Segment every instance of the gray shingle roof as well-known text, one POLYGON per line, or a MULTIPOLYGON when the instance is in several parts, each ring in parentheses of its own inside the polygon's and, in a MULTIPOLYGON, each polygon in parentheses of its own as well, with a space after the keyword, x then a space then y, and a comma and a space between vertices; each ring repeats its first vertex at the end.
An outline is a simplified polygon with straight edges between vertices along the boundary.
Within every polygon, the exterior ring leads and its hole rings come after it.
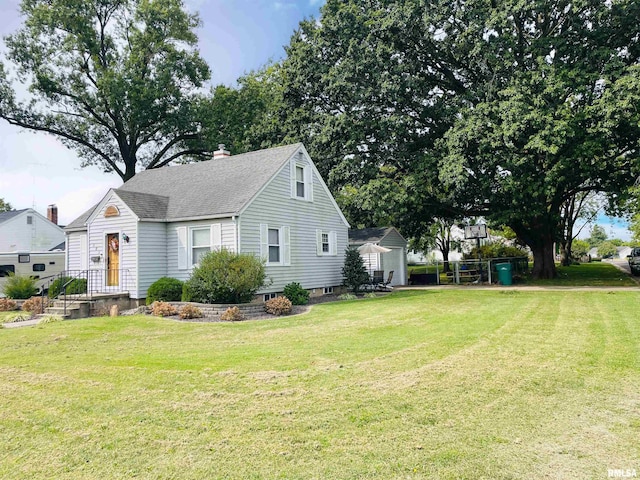
POLYGON ((0 223, 2 223, 20 214, 29 209, 23 209, 19 210, 13 210, 5 212, 0 213, 0 223))
POLYGON ((75 219, 65 227, 65 231, 77 230, 82 229, 86 229, 86 223, 88 219, 98 205, 99 204, 95 204, 81 215, 75 219))
POLYGON ((394 227, 370 227, 372 228, 358 229, 350 229, 348 234, 349 238, 349 243, 354 244, 377 243, 383 239, 394 227))
POLYGON ((116 189, 115 192, 136 215, 142 219, 163 219, 167 218, 167 211, 170 197, 164 196, 137 192, 120 189, 116 189))
MULTIPOLYGON (((303 144, 297 144, 279 147, 201 162, 142 171, 115 191, 119 196, 124 192, 134 192, 165 197, 168 199, 166 206, 158 199, 157 207, 145 207, 142 211, 147 215, 140 218, 173 219, 207 216, 236 215, 280 169, 285 163, 303 144), (158 215, 166 208, 166 215, 158 215)), ((127 200, 121 197, 127 204, 127 200)))
MULTIPOLYGON (((133 211, 140 219, 172 220, 197 217, 216 217, 237 214, 285 164, 298 149, 300 149, 302 143, 290 145, 189 164, 142 171, 114 191, 133 211)), ((95 209, 97 204, 68 225, 65 230, 82 229, 95 209)))

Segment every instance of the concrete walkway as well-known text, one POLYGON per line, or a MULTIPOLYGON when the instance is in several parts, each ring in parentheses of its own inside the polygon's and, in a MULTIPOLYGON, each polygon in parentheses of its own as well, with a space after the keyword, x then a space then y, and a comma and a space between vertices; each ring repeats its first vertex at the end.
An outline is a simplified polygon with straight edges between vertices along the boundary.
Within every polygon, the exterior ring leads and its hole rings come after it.
POLYGON ((39 320, 37 319, 31 319, 29 320, 6 323, 3 324, 3 328, 15 328, 31 326, 37 325, 37 324, 39 320))

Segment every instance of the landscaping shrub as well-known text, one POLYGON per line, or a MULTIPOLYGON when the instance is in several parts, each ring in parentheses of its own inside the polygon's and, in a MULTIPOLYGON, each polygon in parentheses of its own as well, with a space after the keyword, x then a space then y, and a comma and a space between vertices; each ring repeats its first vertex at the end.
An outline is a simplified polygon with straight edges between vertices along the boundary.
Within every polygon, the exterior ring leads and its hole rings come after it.
POLYGON ((340 300, 352 300, 357 299, 357 296, 353 294, 349 293, 345 293, 338 296, 339 301, 340 300))
POLYGON ((6 298, 0 298, 0 311, 12 311, 17 309, 17 303, 14 301, 10 299, 6 298))
POLYGON ((221 315, 221 321, 241 321, 245 318, 241 310, 236 306, 230 307, 221 315))
POLYGON ((265 302, 265 310, 267 313, 280 316, 281 315, 285 315, 291 313, 292 309, 292 305, 291 301, 287 297, 279 297, 273 298, 265 302))
POLYGON ((44 312, 44 310, 48 305, 48 297, 33 296, 24 302, 22 306, 22 310, 27 312, 34 313, 39 313, 44 312))
POLYGON ((369 282, 369 276, 364 265, 364 262, 356 248, 351 247, 346 250, 345 262, 342 269, 343 281, 343 285, 351 290, 355 293, 358 293, 361 287, 369 282))
MULTIPOLYGON (((481 246, 479 251, 483 259, 492 258, 528 257, 528 252, 521 248, 507 245, 501 242, 493 242, 482 246, 481 246)), ((464 259, 478 259, 478 250, 475 246, 470 253, 464 255, 464 259)))
POLYGON ((71 279, 73 277, 60 277, 52 282, 49 288, 48 293, 49 298, 55 298, 62 293, 62 289, 65 284, 69 283, 66 288, 66 294, 70 295, 73 294, 82 294, 86 293, 87 289, 87 280, 82 278, 71 279))
POLYGON ((35 285, 36 280, 31 277, 27 276, 14 275, 13 273, 10 273, 3 288, 3 292, 6 297, 14 299, 27 299, 33 296, 37 293, 37 289, 35 285))
POLYGON ((149 305, 156 301, 168 302, 181 300, 183 287, 183 282, 177 279, 169 277, 162 277, 154 282, 148 289, 147 293, 146 304, 149 305))
POLYGON ((48 315, 43 317, 38 321, 38 325, 52 323, 59 322, 63 320, 62 316, 56 315, 48 315))
POLYGON ((180 311, 179 315, 181 319, 185 319, 202 318, 203 314, 201 309, 193 305, 188 304, 182 307, 180 311))
POLYGON ((217 251, 212 251, 200 259, 200 265, 193 270, 191 277, 186 283, 188 285, 183 292, 183 301, 191 301, 203 303, 245 303, 250 302, 257 291, 264 285, 266 275, 263 261, 251 254, 239 254, 224 249, 217 251))
POLYGON ((290 300, 293 305, 305 305, 308 303, 310 294, 308 290, 302 288, 300 284, 296 282, 292 282, 285 286, 284 289, 283 295, 290 300))
POLYGON ((163 317, 168 316, 172 316, 177 314, 177 310, 174 306, 169 303, 165 302, 156 301, 151 305, 151 309, 152 315, 157 316, 163 317))
POLYGON ((0 323, 12 323, 24 321, 30 319, 31 315, 21 312, 15 312, 11 314, 11 316, 0 319, 0 323))
POLYGON ((182 303, 183 302, 189 302, 193 301, 192 297, 193 297, 190 286, 190 284, 188 281, 183 283, 181 298, 182 303))

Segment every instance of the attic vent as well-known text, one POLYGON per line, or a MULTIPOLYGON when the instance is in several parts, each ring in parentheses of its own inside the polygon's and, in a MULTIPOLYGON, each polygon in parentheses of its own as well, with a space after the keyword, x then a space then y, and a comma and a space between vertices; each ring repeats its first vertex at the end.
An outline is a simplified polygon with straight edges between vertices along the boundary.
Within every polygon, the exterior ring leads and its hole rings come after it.
POLYGON ((213 160, 231 156, 230 155, 230 151, 225 150, 225 144, 219 144, 218 146, 218 150, 214 151, 213 160))

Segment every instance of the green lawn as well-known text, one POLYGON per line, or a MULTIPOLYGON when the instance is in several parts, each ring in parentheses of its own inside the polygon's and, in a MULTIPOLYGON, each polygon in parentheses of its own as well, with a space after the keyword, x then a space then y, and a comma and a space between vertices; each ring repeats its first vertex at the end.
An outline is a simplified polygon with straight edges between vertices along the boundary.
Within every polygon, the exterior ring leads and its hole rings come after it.
POLYGON ((536 280, 528 279, 526 283, 532 285, 549 286, 553 285, 558 286, 636 286, 637 284, 628 273, 623 272, 608 262, 592 262, 567 267, 557 266, 558 278, 547 280, 536 280))
POLYGON ((486 291, 466 290, 401 291, 382 298, 316 305, 309 314, 287 318, 223 324, 182 323, 149 317, 97 318, 0 331, 0 399, 0 478, 46 479, 211 478, 238 479, 415 479, 607 478, 607 468, 640 469, 640 326, 638 315, 640 292, 486 291))
MULTIPOLYGON (((593 262, 565 267, 557 266, 558 277, 556 279, 542 280, 534 280, 530 278, 516 278, 515 285, 563 286, 594 286, 598 287, 619 286, 636 286, 637 284, 630 275, 620 270, 611 264, 606 262, 593 262)), ((414 273, 436 273, 435 266, 414 266, 408 266, 409 274, 414 273)), ((451 283, 452 279, 441 273, 441 283, 451 283)), ((494 279, 498 278, 495 271, 494 279)))

